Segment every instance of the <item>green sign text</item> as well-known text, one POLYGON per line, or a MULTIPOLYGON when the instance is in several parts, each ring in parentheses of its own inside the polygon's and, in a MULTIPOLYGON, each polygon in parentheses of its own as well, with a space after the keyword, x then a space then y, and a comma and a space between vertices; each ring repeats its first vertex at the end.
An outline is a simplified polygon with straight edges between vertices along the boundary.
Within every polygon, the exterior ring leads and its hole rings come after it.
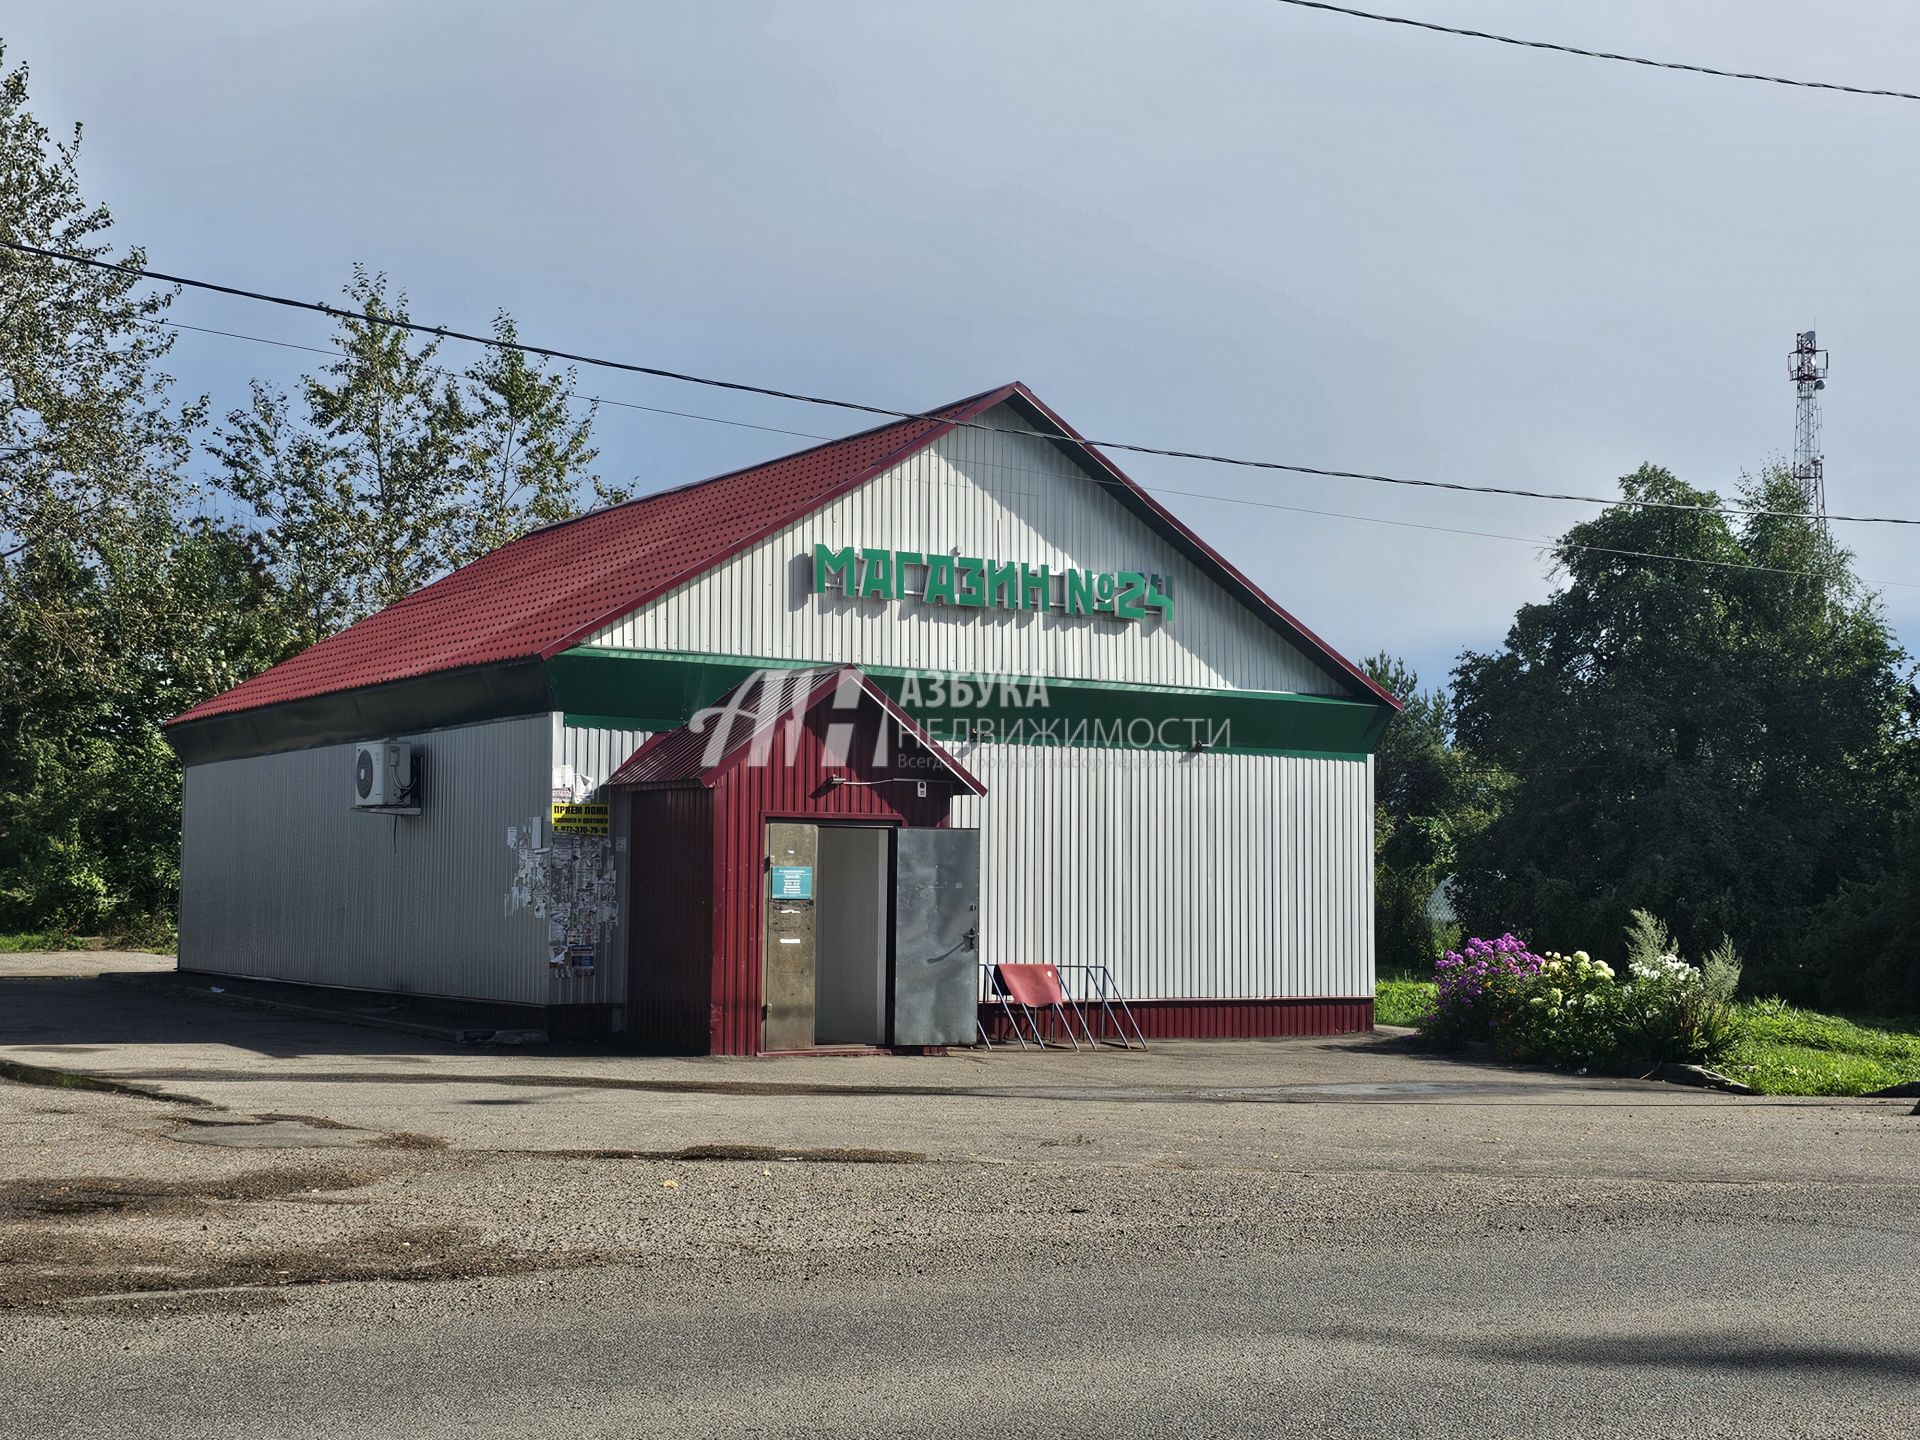
POLYGON ((916 600, 924 604, 1006 610, 1062 610, 1069 615, 1105 615, 1125 621, 1143 621, 1153 614, 1171 623, 1174 605, 1166 576, 1130 571, 1107 572, 1076 569, 1053 572, 1049 567, 940 553, 849 547, 837 549, 816 543, 812 559, 812 591, 818 595, 836 589, 853 599, 916 600))

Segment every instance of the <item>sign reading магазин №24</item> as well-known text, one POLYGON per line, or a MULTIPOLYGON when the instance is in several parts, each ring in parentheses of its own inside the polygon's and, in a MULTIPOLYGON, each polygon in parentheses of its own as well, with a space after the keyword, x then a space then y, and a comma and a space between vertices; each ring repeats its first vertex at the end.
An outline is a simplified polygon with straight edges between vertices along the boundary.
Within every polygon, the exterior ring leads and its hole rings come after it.
POLYGON ((1008 610, 1060 610, 1069 615, 1104 615, 1124 621, 1143 621, 1153 614, 1171 623, 1174 608, 1168 580, 1163 575, 1129 571, 1106 572, 1076 569, 1053 572, 1049 567, 970 556, 885 549, 848 547, 838 550, 815 543, 812 556, 812 591, 818 595, 837 588, 849 598, 1008 610))

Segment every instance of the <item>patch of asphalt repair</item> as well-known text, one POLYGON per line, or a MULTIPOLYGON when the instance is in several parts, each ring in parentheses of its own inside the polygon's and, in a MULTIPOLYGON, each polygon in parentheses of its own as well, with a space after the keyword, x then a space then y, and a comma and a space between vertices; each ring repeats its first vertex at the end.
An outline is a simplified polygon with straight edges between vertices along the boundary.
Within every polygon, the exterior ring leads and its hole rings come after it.
POLYGON ((382 1228, 368 1233, 282 1246, 261 1246, 199 1256, 139 1237, 90 1233, 36 1234, 26 1241, 0 1237, 0 1272, 19 1271, 0 1290, 0 1310, 35 1308, 109 1298, 154 1297, 236 1290, 277 1290, 358 1281, 406 1282, 507 1275, 572 1268, 591 1262, 588 1255, 525 1254, 480 1241, 470 1227, 441 1225, 382 1228))
POLYGON ((440 1151, 450 1147, 445 1137, 404 1131, 371 1130, 323 1116, 267 1112, 247 1116, 223 1110, 219 1117, 185 1117, 160 1133, 166 1138, 188 1143, 238 1149, 273 1150, 311 1148, 361 1148, 406 1151, 440 1151))
POLYGON ((119 1176, 13 1179, 0 1180, 0 1222, 56 1216, 76 1216, 103 1212, 199 1214, 217 1205, 278 1199, 291 1194, 338 1192, 360 1187, 379 1172, 330 1167, 322 1168, 264 1170, 220 1179, 181 1181, 119 1176))
MULTIPOLYGON (((1109 1089, 1097 1086, 878 1086, 718 1080, 631 1080, 521 1075, 458 1081, 711 1095, 1193 1101, 1242 1109, 1183 1113, 1173 1148, 1116 1160, 1080 1134, 1047 1136, 1044 1160, 966 1151, 933 1163, 918 1151, 735 1143, 581 1149, 448 1148, 440 1137, 353 1127, 318 1115, 154 1112, 155 1095, 120 1085, 73 1097, 41 1121, 48 1163, 88 1171, 10 1183, 0 1194, 0 1310, 133 1305, 155 1310, 258 1308, 287 1293, 344 1282, 452 1281, 630 1264, 655 1277, 693 1263, 759 1267, 778 1261, 826 1271, 850 1263, 932 1274, 948 1252, 971 1255, 1019 1242, 1038 1226, 1061 1256, 1092 1242, 1162 1247, 1262 1242, 1366 1249, 1403 1242, 1407 1214, 1451 1214, 1488 1233, 1606 1235, 1720 1223, 1724 1205, 1743 1205, 1782 1225, 1877 1226, 1909 1205, 1913 1185, 1863 1187, 1802 1175, 1786 1181, 1715 1173, 1693 1158, 1669 1173, 1617 1162, 1595 1175, 1581 1145, 1565 1156, 1563 1174, 1513 1174, 1509 1154, 1436 1148, 1425 1131, 1408 1130, 1417 1152, 1354 1168, 1346 1153, 1283 1162, 1278 1136, 1321 1121, 1259 1108, 1277 1092, 1339 1103, 1351 1098, 1474 1096, 1482 1114, 1520 1081, 1109 1089), (255 1152, 177 1143, 191 1133, 251 1131, 266 1143, 255 1152), (318 1134, 349 1136, 357 1150, 300 1155, 318 1134), (221 1171, 219 1175, 159 1182, 126 1177, 221 1171), (1185 1138, 1198 1125, 1243 1139, 1185 1138), (97 1147, 81 1159, 62 1147, 77 1140, 97 1147)), ((1413 1128, 1444 1123, 1447 1114, 1373 1110, 1365 1123, 1413 1128)), ((1732 1117, 1752 1107, 1687 1105, 1686 1113, 1732 1117)), ((1453 1143, 1483 1144, 1474 1121, 1453 1143)), ((814 1139, 860 1135, 852 1124, 814 1139)))
MULTIPOLYGON (((113 1129, 135 1144, 184 1143, 234 1155, 212 1163, 230 1173, 168 1179, 164 1152, 135 1159, 124 1172, 0 1178, 0 1311, 125 1302, 171 1312, 258 1308, 297 1288, 351 1282, 445 1281, 573 1269, 606 1261, 605 1247, 525 1242, 489 1218, 422 1201, 439 1186, 481 1183, 502 1166, 588 1164, 610 1179, 631 1164, 667 1163, 690 1175, 703 1167, 898 1166, 925 1162, 918 1152, 851 1146, 774 1146, 718 1142, 674 1147, 520 1152, 506 1150, 449 1154, 442 1136, 365 1130, 327 1117, 274 1112, 247 1116, 209 1106, 210 1111, 113 1129), (332 1147, 340 1160, 322 1165, 299 1156, 317 1145, 332 1147), (257 1152, 260 1161, 233 1173, 240 1151, 257 1152), (356 1146, 359 1162, 340 1153, 356 1146)), ((99 1096, 94 1105, 146 1107, 160 1098, 122 1085, 66 1087, 99 1096)), ((77 1120, 81 1111, 35 1111, 77 1120)))
POLYGON ((911 1151, 852 1147, 785 1147, 750 1144, 723 1144, 716 1143, 655 1150, 616 1148, 542 1150, 538 1149, 495 1150, 494 1154, 566 1160, 636 1160, 674 1162, 709 1161, 767 1163, 818 1163, 868 1165, 929 1163, 927 1155, 911 1151))

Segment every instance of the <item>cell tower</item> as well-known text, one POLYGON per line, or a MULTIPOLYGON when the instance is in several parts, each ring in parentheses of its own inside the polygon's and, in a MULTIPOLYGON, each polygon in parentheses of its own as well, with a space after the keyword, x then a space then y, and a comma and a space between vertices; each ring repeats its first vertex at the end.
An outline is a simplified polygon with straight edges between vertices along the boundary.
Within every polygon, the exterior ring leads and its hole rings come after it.
POLYGON ((1789 372, 1796 389, 1797 406, 1792 474, 1802 493, 1808 512, 1818 518, 1824 528, 1826 514, 1821 437, 1821 405, 1819 394, 1825 388, 1828 369, 1828 352, 1818 348, 1815 331, 1797 332, 1795 347, 1789 358, 1789 372))

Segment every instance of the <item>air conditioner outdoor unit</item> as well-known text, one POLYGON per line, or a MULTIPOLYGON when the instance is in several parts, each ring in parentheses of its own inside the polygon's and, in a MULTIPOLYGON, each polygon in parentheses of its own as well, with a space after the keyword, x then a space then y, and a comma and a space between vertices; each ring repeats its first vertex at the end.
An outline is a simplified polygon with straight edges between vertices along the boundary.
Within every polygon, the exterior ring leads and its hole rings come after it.
POLYGON ((353 802, 356 808, 391 808, 417 805, 414 758, 411 744, 401 739, 359 743, 356 747, 353 802))

